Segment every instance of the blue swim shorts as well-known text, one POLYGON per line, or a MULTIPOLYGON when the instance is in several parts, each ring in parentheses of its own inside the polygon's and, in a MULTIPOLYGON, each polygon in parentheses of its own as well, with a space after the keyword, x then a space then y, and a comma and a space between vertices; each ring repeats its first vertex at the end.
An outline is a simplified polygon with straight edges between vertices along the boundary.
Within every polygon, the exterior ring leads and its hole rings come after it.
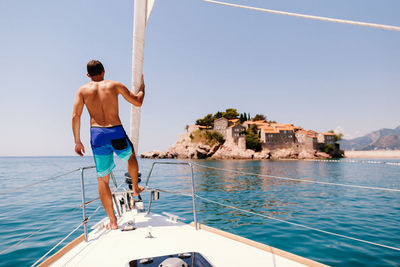
POLYGON ((119 158, 127 161, 133 153, 133 146, 126 134, 121 124, 117 126, 105 127, 91 126, 91 145, 93 153, 98 177, 102 177, 108 175, 115 167, 113 156, 113 152, 115 152, 119 158))

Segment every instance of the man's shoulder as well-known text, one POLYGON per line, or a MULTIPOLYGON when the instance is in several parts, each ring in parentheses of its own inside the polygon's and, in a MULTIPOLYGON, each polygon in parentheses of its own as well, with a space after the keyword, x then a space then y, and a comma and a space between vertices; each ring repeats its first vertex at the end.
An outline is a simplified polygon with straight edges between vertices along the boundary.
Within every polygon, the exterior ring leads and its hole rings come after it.
POLYGON ((91 87, 91 82, 85 84, 80 87, 79 87, 78 91, 86 90, 87 89, 91 87))
POLYGON ((124 86, 121 82, 110 80, 106 80, 103 82, 105 82, 107 87, 113 90, 115 90, 119 92, 124 86))
POLYGON ((76 92, 79 94, 81 94, 88 90, 89 86, 90 88, 90 83, 86 83, 88 84, 85 84, 79 87, 78 91, 76 92))
POLYGON ((123 84, 121 82, 110 80, 105 80, 104 82, 111 86, 120 86, 123 84))

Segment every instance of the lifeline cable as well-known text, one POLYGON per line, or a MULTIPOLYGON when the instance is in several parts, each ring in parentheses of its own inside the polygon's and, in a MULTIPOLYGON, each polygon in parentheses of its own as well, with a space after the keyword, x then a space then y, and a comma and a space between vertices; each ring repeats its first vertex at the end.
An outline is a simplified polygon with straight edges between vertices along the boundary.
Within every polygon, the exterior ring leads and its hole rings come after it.
POLYGON ((29 187, 37 185, 41 183, 42 183, 55 179, 62 177, 80 170, 82 169, 80 168, 73 170, 62 174, 45 179, 31 184, 19 187, 17 187, 13 189, 7 191, 1 192, 0 191, 0 195, 2 195, 15 192, 29 187))
MULTIPOLYGON (((79 227, 83 225, 84 223, 85 222, 81 222, 76 228, 60 241, 54 246, 46 253, 39 259, 33 264, 32 263, 31 267, 35 266, 41 261, 50 253, 63 242, 75 232, 79 229, 79 227)), ((87 219, 88 222, 94 214, 95 215, 100 208, 101 207, 101 203, 96 209, 87 219)))
POLYGON ((31 267, 34 266, 35 266, 41 261, 50 253, 63 242, 70 236, 79 229, 79 227, 83 225, 83 222, 81 223, 71 232, 58 243, 45 254, 33 264, 32 263, 31 267))
POLYGON ((360 239, 343 235, 316 228, 311 227, 300 224, 287 221, 273 217, 261 214, 247 210, 242 209, 222 203, 208 199, 204 197, 202 197, 196 194, 196 198, 197 197, 205 201, 220 205, 229 208, 243 212, 273 220, 277 221, 282 222, 296 226, 324 233, 356 241, 373 245, 390 249, 398 251, 400 251, 400 248, 390 246, 377 243, 360 239))
POLYGON ((340 19, 331 18, 318 16, 308 15, 290 12, 280 11, 270 9, 260 8, 254 7, 223 2, 211 0, 202 0, 202 1, 210 3, 240 8, 258 11, 275 14, 302 18, 306 19, 310 19, 337 23, 368 27, 396 31, 400 31, 400 26, 395 26, 380 24, 355 21, 340 19))
POLYGON ((0 250, 0 255, 4 254, 6 252, 12 248, 16 247, 17 246, 21 243, 28 239, 34 235, 40 232, 48 227, 53 224, 59 221, 65 217, 67 215, 68 215, 77 210, 81 207, 79 206, 78 206, 71 211, 58 218, 54 221, 53 221, 39 229, 33 232, 24 238, 23 238, 16 243, 12 245, 1 251, 0 250))
POLYGON ((358 188, 367 189, 378 190, 396 192, 400 192, 400 189, 375 187, 358 185, 344 184, 325 182, 316 181, 303 179, 298 179, 294 178, 277 176, 271 175, 254 173, 237 170, 232 170, 214 167, 209 166, 196 163, 191 163, 194 165, 206 168, 225 171, 251 175, 254 176, 265 177, 283 180, 287 180, 299 182, 312 183, 326 185, 340 186, 345 187, 358 188))

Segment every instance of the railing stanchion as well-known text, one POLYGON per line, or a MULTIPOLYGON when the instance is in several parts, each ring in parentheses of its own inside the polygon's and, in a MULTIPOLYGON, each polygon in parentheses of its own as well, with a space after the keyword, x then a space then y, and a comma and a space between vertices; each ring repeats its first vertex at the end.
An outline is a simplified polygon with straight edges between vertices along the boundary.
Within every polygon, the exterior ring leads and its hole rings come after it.
POLYGON ((151 190, 150 195, 149 201, 147 214, 150 214, 151 206, 154 193, 154 191, 152 191, 151 190))
POLYGON ((195 184, 194 175, 193 171, 193 167, 191 163, 188 163, 188 166, 189 164, 191 170, 192 188, 192 194, 193 210, 193 214, 195 226, 195 229, 198 230, 197 218, 196 209, 196 201, 195 184))
POLYGON ((145 186, 147 187, 149 182, 150 177, 152 173, 153 169, 155 165, 156 164, 160 162, 153 162, 153 163, 147 177, 145 186))
POLYGON ((115 176, 113 172, 112 170, 110 174, 114 184, 114 185, 117 190, 118 186, 115 178, 115 176))
POLYGON ((85 192, 84 181, 84 172, 85 168, 81 168, 81 182, 82 198, 82 202, 83 220, 84 232, 84 236, 86 243, 88 240, 88 229, 87 225, 86 208, 85 192))

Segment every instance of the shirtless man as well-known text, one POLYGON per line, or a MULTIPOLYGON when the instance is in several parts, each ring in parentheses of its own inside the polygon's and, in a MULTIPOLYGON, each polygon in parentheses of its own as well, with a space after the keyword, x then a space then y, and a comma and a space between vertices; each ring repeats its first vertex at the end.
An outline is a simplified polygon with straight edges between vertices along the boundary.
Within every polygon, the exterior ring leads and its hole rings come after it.
POLYGON ((87 65, 87 75, 92 81, 79 88, 73 107, 72 126, 75 143, 75 152, 82 157, 85 150, 80 138, 80 123, 82 111, 85 104, 90 115, 91 133, 91 145, 97 170, 99 194, 104 208, 110 220, 110 224, 106 228, 113 229, 118 229, 117 220, 113 208, 112 196, 109 186, 110 173, 115 166, 113 159, 113 151, 117 154, 119 158, 128 161, 128 171, 132 180, 132 187, 136 196, 143 191, 143 187, 138 186, 138 165, 133 146, 126 134, 123 128, 119 116, 118 97, 120 93, 127 101, 136 106, 141 106, 145 95, 145 87, 142 75, 141 86, 137 95, 133 94, 121 83, 114 81, 104 80, 105 71, 102 63, 96 60, 92 60, 87 65))

